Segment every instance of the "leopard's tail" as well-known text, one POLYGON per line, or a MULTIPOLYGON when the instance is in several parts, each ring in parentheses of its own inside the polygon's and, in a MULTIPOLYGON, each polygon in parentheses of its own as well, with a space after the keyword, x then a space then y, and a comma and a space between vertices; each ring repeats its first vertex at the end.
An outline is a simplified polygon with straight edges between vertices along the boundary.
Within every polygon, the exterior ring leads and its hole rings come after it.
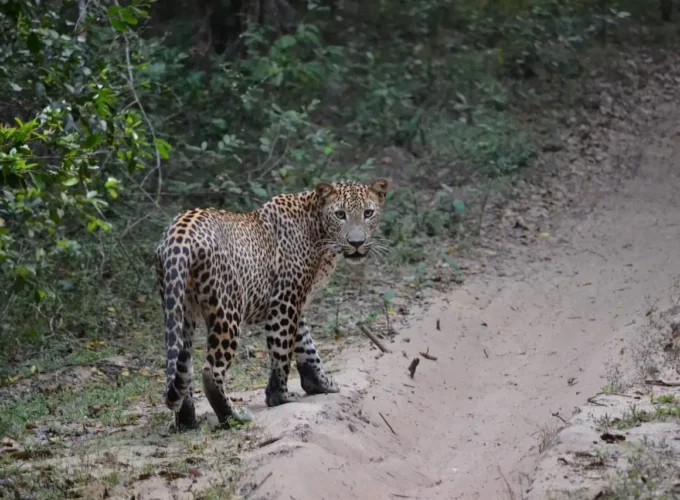
POLYGON ((172 249, 165 248, 158 251, 157 256, 157 269, 160 292, 164 314, 164 333, 167 352, 165 401, 168 408, 174 411, 178 411, 189 390, 192 379, 192 358, 189 341, 184 334, 185 315, 186 317, 185 302, 189 272, 189 256, 182 252, 178 253, 173 253, 172 249))

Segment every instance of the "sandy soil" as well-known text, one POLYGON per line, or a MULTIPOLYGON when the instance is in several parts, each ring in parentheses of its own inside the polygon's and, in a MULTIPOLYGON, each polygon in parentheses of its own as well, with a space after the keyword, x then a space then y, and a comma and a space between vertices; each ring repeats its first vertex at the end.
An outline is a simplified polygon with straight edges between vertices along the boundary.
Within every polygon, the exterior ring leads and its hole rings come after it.
POLYGON ((680 111, 671 101, 677 98, 677 72, 667 69, 653 76, 636 68, 653 60, 642 53, 628 68, 639 78, 650 78, 642 92, 616 96, 616 87, 603 84, 599 89, 600 109, 584 119, 578 117, 563 138, 563 149, 542 160, 554 163, 554 179, 522 186, 525 198, 505 207, 484 223, 488 236, 474 257, 484 265, 478 274, 452 293, 436 298, 428 308, 397 327, 399 333, 388 346, 392 352, 382 355, 368 342, 334 359, 342 394, 304 398, 301 402, 267 410, 257 406, 263 394, 251 394, 257 419, 271 436, 282 438, 249 454, 241 492, 249 499, 311 500, 416 498, 421 499, 520 498, 534 491, 534 498, 544 498, 556 471, 544 472, 539 490, 531 483, 543 455, 539 451, 543 430, 569 420, 576 409, 604 387, 609 363, 623 363, 624 373, 631 370, 624 356, 645 313, 645 297, 663 297, 680 271, 680 200, 680 111), (438 360, 421 359, 413 380, 406 369, 412 359, 428 349, 438 360))

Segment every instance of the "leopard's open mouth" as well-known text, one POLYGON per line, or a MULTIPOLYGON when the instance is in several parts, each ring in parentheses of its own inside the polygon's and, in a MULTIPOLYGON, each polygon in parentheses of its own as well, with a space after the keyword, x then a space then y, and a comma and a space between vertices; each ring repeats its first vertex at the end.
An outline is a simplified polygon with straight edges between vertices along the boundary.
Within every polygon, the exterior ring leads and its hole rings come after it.
POLYGON ((367 255, 368 254, 364 254, 357 252, 351 253, 353 254, 343 253, 343 254, 346 259, 352 261, 360 261, 364 259, 367 255))

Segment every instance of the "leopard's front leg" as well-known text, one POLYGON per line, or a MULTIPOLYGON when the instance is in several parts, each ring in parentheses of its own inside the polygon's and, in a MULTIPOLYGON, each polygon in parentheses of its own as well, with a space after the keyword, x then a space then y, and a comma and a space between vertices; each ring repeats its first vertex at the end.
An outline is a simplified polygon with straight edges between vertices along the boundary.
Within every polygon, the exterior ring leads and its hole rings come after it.
POLYGON ((301 385, 303 389, 308 395, 332 393, 336 393, 340 390, 335 381, 325 373, 322 361, 312 338, 309 326, 301 319, 299 325, 298 332, 295 339, 295 345, 294 350, 297 369, 301 379, 301 385))

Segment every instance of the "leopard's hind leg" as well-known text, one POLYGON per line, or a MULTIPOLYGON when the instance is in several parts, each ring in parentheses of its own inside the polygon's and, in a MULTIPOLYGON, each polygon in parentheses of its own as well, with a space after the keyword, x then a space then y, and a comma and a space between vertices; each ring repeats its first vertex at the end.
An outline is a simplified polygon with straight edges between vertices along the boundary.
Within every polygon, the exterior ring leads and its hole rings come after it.
POLYGON ((253 415, 247 408, 234 406, 226 391, 226 374, 232 363, 238 346, 241 317, 235 303, 225 294, 225 285, 215 283, 211 289, 204 289, 203 313, 208 329, 208 337, 207 354, 202 373, 204 392, 220 423, 226 425, 232 420, 239 422, 248 422, 253 420, 253 415))

